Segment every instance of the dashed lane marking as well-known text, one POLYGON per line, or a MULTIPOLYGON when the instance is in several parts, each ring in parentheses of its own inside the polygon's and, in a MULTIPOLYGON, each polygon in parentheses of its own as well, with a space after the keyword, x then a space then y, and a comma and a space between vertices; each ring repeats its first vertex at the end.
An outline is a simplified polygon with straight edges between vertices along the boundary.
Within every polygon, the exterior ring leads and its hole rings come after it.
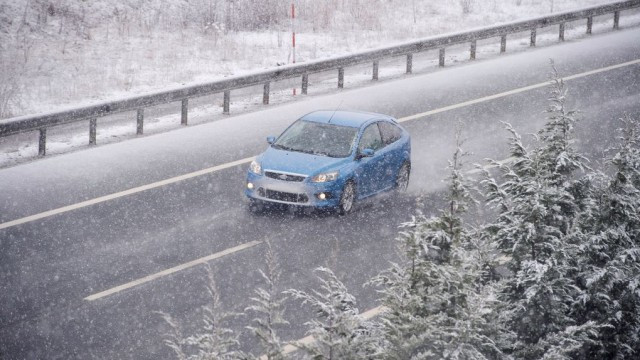
POLYGON ((253 247, 262 243, 262 241, 258 240, 239 245, 201 258, 173 267, 115 287, 109 289, 86 297, 83 299, 89 301, 94 301, 114 294, 143 284, 172 274, 192 267, 197 265, 204 264, 210 261, 253 247))
POLYGON ((244 164, 248 163, 256 157, 247 158, 219 165, 194 172, 167 179, 133 188, 124 191, 111 194, 88 200, 78 203, 47 211, 33 215, 0 224, 0 230, 33 221, 85 207, 141 192, 151 189, 160 187, 222 170, 244 164))

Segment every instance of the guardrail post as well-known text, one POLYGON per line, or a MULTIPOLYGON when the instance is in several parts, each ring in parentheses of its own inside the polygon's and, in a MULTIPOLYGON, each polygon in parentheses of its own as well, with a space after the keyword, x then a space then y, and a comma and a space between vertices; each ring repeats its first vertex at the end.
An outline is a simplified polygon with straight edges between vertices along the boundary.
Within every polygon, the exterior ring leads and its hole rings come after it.
POLYGON ((590 15, 587 19, 587 28, 586 33, 590 35, 592 34, 593 17, 591 16, 590 15))
POLYGON ((45 128, 40 128, 39 131, 39 138, 38 155, 41 156, 45 156, 46 154, 46 135, 47 129, 45 128))
POLYGON ((267 105, 269 104, 270 82, 266 82, 264 85, 263 92, 263 105, 267 105))
POLYGON ((377 60, 373 61, 373 67, 372 80, 377 81, 379 77, 379 62, 380 61, 377 60))
POLYGON ((614 14, 614 18, 613 29, 618 31, 619 27, 620 11, 615 11, 614 14))
POLYGON ((501 47, 500 51, 501 53, 505 53, 506 51, 507 37, 506 35, 502 35, 501 38, 501 47))
POLYGON ((561 41, 565 41, 565 23, 560 23, 559 26, 559 40, 561 41))
POLYGON ((137 110, 137 122, 136 133, 137 135, 141 135, 143 134, 144 118, 144 110, 145 109, 141 108, 137 110))
POLYGON ((413 54, 407 54, 406 63, 406 74, 411 74, 412 72, 412 64, 413 54))
POLYGON ((96 137, 97 123, 97 119, 95 118, 91 118, 89 124, 89 145, 96 145, 96 137))
POLYGON ((439 51, 439 65, 440 67, 444 67, 445 65, 445 48, 440 48, 439 51))
POLYGON ((230 106, 230 91, 228 90, 226 91, 224 91, 223 104, 223 114, 226 115, 230 114, 229 110, 230 106))
POLYGON ((476 57, 477 41, 475 40, 474 39, 471 43, 470 48, 470 59, 475 61, 476 57))
POLYGON ((536 41, 537 29, 535 29, 535 28, 531 30, 530 46, 533 47, 537 46, 536 45, 536 41))
POLYGON ((185 125, 185 127, 188 123, 188 105, 189 99, 183 99, 181 103, 181 125, 185 125))
POLYGON ((302 94, 306 95, 308 90, 308 74, 303 74, 302 79, 302 84, 301 88, 302 94))
POLYGON ((338 70, 338 88, 343 88, 344 86, 344 68, 340 67, 338 70))

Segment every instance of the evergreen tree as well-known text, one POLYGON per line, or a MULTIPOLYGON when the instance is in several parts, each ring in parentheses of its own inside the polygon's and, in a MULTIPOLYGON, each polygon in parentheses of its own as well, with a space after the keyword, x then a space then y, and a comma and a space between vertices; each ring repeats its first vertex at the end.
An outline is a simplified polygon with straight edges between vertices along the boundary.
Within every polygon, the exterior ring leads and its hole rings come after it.
POLYGON ((247 357, 243 352, 236 349, 239 345, 238 336, 231 329, 224 327, 224 322, 235 314, 223 312, 220 307, 220 301, 212 269, 207 265, 207 290, 211 298, 211 303, 203 308, 204 312, 203 320, 204 320, 203 332, 195 335, 184 338, 177 323, 169 316, 165 314, 161 314, 166 322, 171 326, 173 332, 169 337, 165 339, 165 344, 171 348, 179 359, 210 360, 225 360, 246 359, 247 357))
POLYGON ((509 317, 509 328, 516 333, 517 339, 512 346, 504 348, 518 358, 537 359, 546 357, 566 358, 597 335, 597 325, 592 322, 577 322, 573 311, 575 302, 584 294, 576 285, 578 246, 573 232, 581 210, 589 203, 589 181, 577 177, 576 171, 587 168, 583 165, 584 158, 572 147, 572 133, 575 120, 573 111, 566 110, 566 88, 554 68, 547 122, 539 133, 538 146, 532 151, 527 150, 516 131, 507 123, 507 130, 511 133, 510 152, 514 163, 499 165, 504 179, 502 184, 487 175, 484 181, 488 202, 499 212, 496 221, 485 228, 488 237, 495 239, 513 276, 507 277, 502 297, 507 305, 505 312, 509 317))
POLYGON ((573 133, 576 121, 576 111, 566 109, 566 97, 568 90, 565 86, 564 81, 560 78, 552 60, 552 77, 547 120, 544 126, 539 132, 539 137, 541 144, 537 154, 540 159, 541 170, 546 179, 554 186, 559 187, 564 186, 566 182, 570 181, 574 172, 579 169, 584 169, 583 161, 587 159, 579 154, 572 145, 573 133))
POLYGON ((615 149, 616 153, 611 162, 614 168, 614 173, 608 184, 600 187, 595 193, 592 209, 586 213, 580 227, 582 244, 580 248, 580 285, 587 291, 579 303, 579 316, 587 321, 592 321, 604 325, 597 342, 587 347, 585 354, 590 357, 614 359, 622 359, 636 357, 640 354, 640 146, 640 130, 636 121, 629 117, 623 119, 624 127, 619 148, 615 149))
POLYGON ((320 291, 314 290, 310 293, 293 289, 287 291, 287 293, 297 299, 302 300, 302 304, 309 304, 314 310, 317 317, 306 323, 309 327, 308 334, 313 336, 314 342, 307 344, 298 343, 293 345, 298 347, 313 359, 322 360, 347 359, 372 359, 379 358, 381 351, 379 331, 373 322, 361 318, 356 304, 356 300, 347 290, 343 283, 339 281, 333 272, 329 269, 320 267, 316 269, 321 284, 320 291))
POLYGON ((185 353, 184 346, 184 338, 180 324, 175 321, 172 316, 164 312, 156 311, 155 313, 161 316, 164 321, 170 326, 171 332, 165 335, 165 339, 163 341, 164 344, 171 349, 178 360, 187 360, 189 356, 185 353))
POLYGON ((387 309, 382 319, 388 344, 384 357, 392 359, 480 359, 501 357, 501 353, 494 339, 502 337, 501 320, 494 310, 499 301, 496 297, 496 283, 484 281, 483 259, 489 256, 480 244, 464 226, 463 216, 474 201, 471 195, 470 189, 461 172, 463 158, 465 154, 461 147, 460 134, 458 130, 455 153, 449 164, 448 191, 446 196, 447 206, 438 217, 427 218, 420 214, 404 226, 406 230, 400 236, 403 263, 393 265, 372 281, 381 286, 383 302, 387 309))
POLYGON ((266 283, 266 289, 260 288, 255 290, 256 296, 250 299, 255 303, 244 310, 255 312, 257 317, 253 319, 254 325, 247 327, 259 341, 262 346, 263 352, 267 360, 273 360, 284 359, 283 350, 283 344, 274 328, 279 325, 285 325, 289 323, 284 319, 284 310, 283 303, 287 298, 280 297, 277 288, 280 276, 280 270, 279 265, 276 259, 270 242, 266 240, 266 258, 267 272, 258 271, 266 283))

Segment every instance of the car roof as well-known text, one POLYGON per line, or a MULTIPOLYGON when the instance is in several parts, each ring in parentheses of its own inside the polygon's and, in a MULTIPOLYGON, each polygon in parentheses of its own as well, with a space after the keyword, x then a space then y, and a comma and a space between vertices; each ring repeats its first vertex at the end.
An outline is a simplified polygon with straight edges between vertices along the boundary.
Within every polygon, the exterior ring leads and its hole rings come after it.
POLYGON ((392 116, 375 113, 355 111, 335 110, 318 110, 302 116, 301 120, 345 126, 359 128, 365 123, 371 120, 391 120, 392 116))

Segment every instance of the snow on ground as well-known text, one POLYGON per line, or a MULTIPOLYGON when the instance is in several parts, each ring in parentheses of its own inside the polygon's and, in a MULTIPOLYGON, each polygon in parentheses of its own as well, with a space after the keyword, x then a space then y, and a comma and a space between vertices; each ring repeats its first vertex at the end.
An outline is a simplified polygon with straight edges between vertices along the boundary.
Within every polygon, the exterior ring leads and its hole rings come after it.
MULTIPOLYGON (((2 69, 20 68, 19 89, 13 102, 13 115, 43 112, 188 84, 209 81, 291 62, 290 35, 284 30, 288 25, 260 31, 248 31, 203 33, 202 29, 187 27, 174 32, 162 26, 152 29, 134 24, 122 30, 123 20, 89 16, 88 27, 64 32, 64 18, 50 16, 41 33, 21 37, 3 31, 0 36, 15 43, 6 42, 2 69), (12 52, 21 56, 6 58, 12 52)), ((416 23, 411 2, 391 0, 387 2, 373 1, 381 7, 364 15, 338 8, 327 21, 326 30, 318 31, 315 17, 310 21, 304 5, 298 10, 296 62, 319 59, 410 40, 416 38, 456 31, 550 13, 551 1, 522 1, 519 7, 514 0, 476 1, 469 14, 463 14, 457 1, 416 2, 416 23), (372 25, 364 25, 353 20, 366 17, 372 25)), ((0 168, 37 157, 37 133, 28 133, 0 139, 0 168)), ((47 154, 55 154, 86 146, 88 142, 87 123, 60 126, 48 132, 47 154)), ((98 120, 98 143, 102 144, 133 137, 135 133, 135 114, 125 114, 98 120)), ((221 95, 190 102, 189 123, 195 124, 221 117, 221 95)), ((164 108, 156 113, 146 113, 145 135, 176 128, 180 116, 164 108)), ((259 110, 262 106, 261 88, 232 95, 231 112, 259 110)), ((335 73, 311 75, 309 94, 325 93, 336 88, 335 73)), ((370 84, 371 68, 364 66, 347 70, 345 87, 370 84)), ((293 100, 291 87, 299 87, 299 78, 278 86, 272 85, 271 104, 293 100)), ((404 59, 380 63, 380 78, 398 77, 404 74, 404 59)), ((414 72, 434 69, 437 64, 437 54, 429 52, 414 56, 414 72)), ((555 0, 553 12, 608 2, 596 0, 555 0)), ((468 60, 468 46, 458 46, 447 50, 447 64, 468 60)), ((499 41, 495 40, 479 42, 478 59, 499 53, 499 41)), ((509 39, 508 51, 528 49, 528 33, 509 39)), ((556 27, 538 33, 538 44, 557 42, 556 27)), ((580 22, 567 25, 567 39, 584 36, 584 23, 580 22)), ((640 23, 640 16, 635 11, 622 13, 621 26, 632 26, 640 23)), ((594 23, 594 34, 611 28, 610 17, 603 17, 594 23)), ((6 14, 25 10, 24 5, 8 4, 0 0, 0 9, 6 14)), ((92 5, 105 12, 109 5, 96 0, 92 5)))
MULTIPOLYGON (((41 16, 31 1, 0 0, 0 8, 6 17, 2 33, 5 69, 20 69, 19 93, 11 110, 13 116, 49 111, 88 100, 99 101, 188 83, 208 81, 291 62, 289 24, 280 24, 264 30, 228 32, 208 31, 194 24, 187 27, 171 25, 171 17, 161 18, 163 2, 120 1, 116 4, 103 0, 89 2, 83 7, 77 4, 68 11, 87 18, 74 21, 58 14, 65 1, 51 2, 52 10, 41 16), (124 11, 123 6, 130 2, 157 11, 157 20, 142 12, 124 11), (34 18, 46 15, 46 24, 32 25, 28 33, 20 25, 22 21, 35 22, 34 18)), ((458 0, 416 1, 416 17, 414 22, 412 2, 402 0, 336 1, 337 9, 328 15, 327 23, 321 30, 314 20, 321 14, 304 13, 322 10, 303 2, 298 9, 296 55, 297 62, 319 59, 422 37, 515 20, 520 18, 549 14, 552 2, 554 12, 573 8, 605 3, 610 0, 508 0, 474 1, 469 14, 463 14, 458 0)), ((289 1, 276 2, 286 13, 289 1)))

